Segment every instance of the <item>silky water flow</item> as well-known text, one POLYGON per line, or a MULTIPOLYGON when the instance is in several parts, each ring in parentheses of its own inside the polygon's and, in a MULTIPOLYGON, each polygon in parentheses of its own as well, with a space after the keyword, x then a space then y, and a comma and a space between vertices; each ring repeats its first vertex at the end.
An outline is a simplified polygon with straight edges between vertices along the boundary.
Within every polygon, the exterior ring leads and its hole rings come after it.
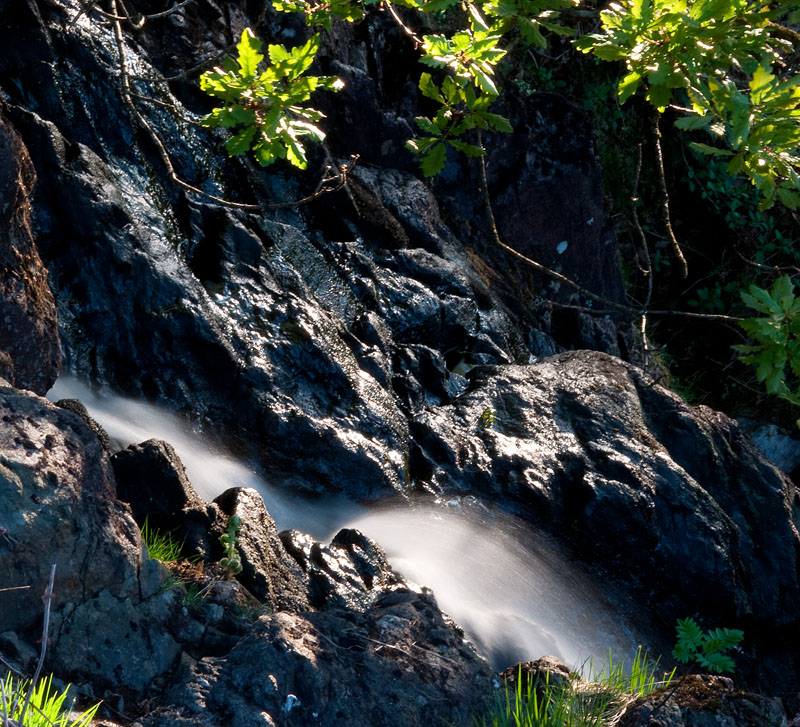
POLYGON ((367 507, 340 499, 308 500, 271 486, 250 467, 228 455, 207 436, 193 430, 184 419, 149 404, 116 396, 97 394, 73 377, 61 377, 49 393, 49 399, 78 398, 111 438, 115 450, 156 437, 171 443, 182 461, 194 489, 209 501, 230 487, 244 486, 258 489, 279 529, 295 528, 327 543, 340 528, 356 528, 382 546, 393 568, 409 580, 432 589, 442 610, 455 620, 496 669, 551 653, 576 668, 591 662, 596 670, 608 663, 610 653, 630 664, 637 638, 621 612, 606 602, 593 578, 574 566, 549 539, 532 532, 528 523, 490 509, 473 498, 461 498, 417 507, 406 503, 367 507))

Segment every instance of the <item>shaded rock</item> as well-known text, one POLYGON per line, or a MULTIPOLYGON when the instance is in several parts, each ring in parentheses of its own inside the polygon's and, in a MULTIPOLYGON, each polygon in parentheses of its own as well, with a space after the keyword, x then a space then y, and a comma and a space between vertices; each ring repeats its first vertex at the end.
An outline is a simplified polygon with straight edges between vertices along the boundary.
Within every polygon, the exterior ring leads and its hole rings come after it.
POLYGON ((787 727, 787 720, 780 701, 735 688, 732 679, 708 675, 692 675, 681 678, 674 692, 669 687, 637 700, 626 710, 619 723, 621 727, 787 727))
POLYGON ((32 235, 30 216, 31 197, 36 179, 36 174, 25 146, 9 122, 0 113, 0 350, 4 350, 13 362, 13 383, 42 395, 53 385, 60 369, 61 357, 55 301, 48 285, 47 272, 41 260, 32 235))
MULTIPOLYGON (((488 168, 494 211, 501 237, 513 248, 544 265, 561 273, 590 290, 607 298, 622 302, 623 289, 617 256, 616 236, 608 220, 603 196, 601 170, 596 154, 593 132, 586 115, 561 95, 541 93, 526 97, 509 94, 508 102, 515 119, 514 134, 498 135, 493 141, 488 168)), ((547 297, 560 300, 575 293, 548 279, 541 282, 549 289, 547 297)))
POLYGON ((165 533, 169 532, 178 542, 182 542, 185 555, 198 554, 210 559, 219 557, 219 547, 209 533, 219 517, 216 509, 203 501, 194 490, 186 474, 183 464, 172 446, 164 441, 152 439, 142 443, 132 445, 112 456, 111 461, 117 485, 117 495, 119 499, 130 504, 134 518, 141 528, 146 519, 150 528, 165 533))
MULTIPOLYGON (((308 609, 308 602, 303 584, 304 580, 303 574, 296 561, 288 555, 279 537, 274 521, 267 511, 260 494, 252 488, 231 488, 218 497, 214 501, 228 518, 237 516, 241 523, 236 542, 236 548, 241 558, 242 572, 236 577, 252 594, 272 608, 296 611, 308 609)), ((221 522, 220 529, 224 532, 226 525, 221 522)))
POLYGON ((309 605, 317 609, 345 608, 363 612, 377 600, 383 590, 398 583, 399 579, 392 571, 380 546, 356 530, 343 528, 327 546, 316 541, 308 535, 295 530, 284 531, 279 534, 284 547, 301 567, 306 579, 309 605))
POLYGON ((431 594, 402 588, 384 594, 366 613, 338 610, 300 614, 279 613, 262 616, 251 632, 226 657, 200 659, 167 698, 170 706, 161 707, 137 723, 141 727, 212 726, 251 727, 255 725, 325 725, 329 727, 374 727, 381 724, 396 727, 426 727, 446 721, 460 727, 472 724, 472 715, 482 710, 491 694, 492 670, 474 651, 458 629, 441 615, 431 594))
MULTIPOLYGON (((0 600, 0 623, 33 645, 40 636, 42 614, 40 600, 48 581, 51 564, 57 565, 52 609, 48 666, 65 679, 89 679, 100 688, 123 685, 132 690, 145 690, 153 679, 170 668, 177 654, 176 644, 163 630, 172 605, 157 595, 165 579, 160 564, 144 559, 138 530, 126 507, 116 500, 112 471, 98 439, 80 417, 32 394, 4 386, 0 388, 0 522, 6 537, 0 537, 0 583, 11 586, 26 585, 31 589, 5 592, 0 600)), ((14 650, 24 657, 24 648, 14 650)))

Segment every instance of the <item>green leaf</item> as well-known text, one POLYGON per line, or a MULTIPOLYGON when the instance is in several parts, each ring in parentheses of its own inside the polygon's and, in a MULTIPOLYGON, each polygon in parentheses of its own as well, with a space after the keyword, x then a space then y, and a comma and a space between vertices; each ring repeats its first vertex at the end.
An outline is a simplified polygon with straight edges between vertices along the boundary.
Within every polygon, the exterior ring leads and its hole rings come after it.
POLYGON ((257 130, 256 126, 252 126, 242 130, 225 142, 225 148, 229 155, 234 156, 242 155, 249 150, 253 139, 257 130))
POLYGON ((433 100, 444 103, 444 99, 441 94, 437 85, 433 81, 431 75, 428 73, 422 73, 419 82, 419 88, 422 95, 433 100))
POLYGON ((446 159, 446 148, 444 144, 440 142, 433 146, 421 160, 421 166, 424 176, 429 177, 433 176, 441 172, 444 167, 446 159))
POLYGON ((498 131, 505 133, 513 133, 513 128, 509 120, 505 117, 498 114, 483 112, 480 115, 491 127, 498 131))
POLYGON ((421 117, 415 117, 415 122, 419 129, 425 133, 437 136, 441 136, 443 132, 435 123, 428 118, 420 116, 421 117))
POLYGON ((777 195, 782 204, 790 210, 795 210, 800 208, 800 196, 796 191, 782 187, 777 188, 777 195))
POLYGON ((690 147, 694 150, 706 155, 725 157, 733 156, 733 152, 727 149, 722 149, 697 142, 690 142, 690 147))
POLYGON ((714 117, 710 114, 705 115, 689 115, 676 120, 675 122, 675 126, 681 129, 689 131, 707 128, 714 117))
POLYGON ((471 158, 483 156, 484 151, 481 147, 462 142, 455 140, 450 140, 448 143, 455 149, 465 154, 466 156, 471 158))
POLYGON ((237 46, 238 60, 242 76, 249 78, 256 76, 258 64, 265 58, 260 52, 262 46, 262 42, 253 33, 250 28, 245 28, 242 33, 240 42, 237 46))
POLYGON ((623 103, 636 91, 641 80, 640 74, 636 72, 632 72, 628 74, 619 82, 618 89, 619 102, 623 103))
POLYGON ((470 67, 470 71, 478 86, 485 92, 495 96, 498 96, 498 91, 490 75, 484 70, 478 66, 472 65, 470 67))

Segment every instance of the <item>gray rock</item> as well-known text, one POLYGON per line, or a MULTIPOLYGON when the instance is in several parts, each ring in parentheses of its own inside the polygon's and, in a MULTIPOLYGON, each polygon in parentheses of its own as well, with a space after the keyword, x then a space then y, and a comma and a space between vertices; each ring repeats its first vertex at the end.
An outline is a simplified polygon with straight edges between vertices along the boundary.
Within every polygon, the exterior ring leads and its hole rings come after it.
POLYGON ((357 530, 345 529, 339 532, 329 545, 323 545, 306 534, 293 530, 280 532, 280 537, 284 547, 302 569, 307 587, 309 604, 315 609, 347 609, 364 611, 371 606, 386 588, 395 586, 401 581, 393 572, 380 546, 357 530))
POLYGON ((0 390, 0 501, 0 582, 12 586, 30 586, 28 590, 5 592, 0 600, 0 622, 28 647, 5 640, 0 649, 11 648, 10 659, 29 659, 30 647, 41 635, 42 611, 41 602, 52 564, 57 565, 53 600, 47 665, 63 680, 90 681, 99 688, 124 686, 134 691, 145 691, 156 677, 169 670, 177 655, 177 644, 165 631, 172 603, 159 593, 165 580, 160 565, 145 562, 139 533, 127 507, 116 500, 110 465, 97 437, 80 417, 33 394, 2 386, 0 390))
POLYGON ((219 517, 217 510, 203 501, 192 487, 180 458, 169 443, 154 439, 138 444, 133 444, 112 456, 111 461, 117 485, 117 496, 124 502, 130 504, 134 518, 141 528, 146 520, 150 529, 169 534, 182 544, 185 556, 200 555, 208 559, 220 558, 219 546, 209 534, 219 517))

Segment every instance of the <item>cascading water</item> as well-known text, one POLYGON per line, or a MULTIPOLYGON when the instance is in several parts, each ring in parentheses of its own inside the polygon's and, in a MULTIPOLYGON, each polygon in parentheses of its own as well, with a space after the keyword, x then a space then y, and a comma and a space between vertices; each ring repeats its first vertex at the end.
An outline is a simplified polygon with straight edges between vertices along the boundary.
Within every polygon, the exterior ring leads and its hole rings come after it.
POLYGON ((533 533, 525 522, 489 509, 471 498, 421 506, 396 504, 368 509, 348 501, 329 499, 312 502, 272 488, 251 469, 227 455, 202 433, 194 432, 183 420, 151 405, 114 396, 99 396, 73 378, 61 377, 48 395, 52 399, 79 398, 119 448, 155 437, 170 442, 182 460, 192 484, 201 496, 210 500, 231 486, 253 487, 260 492, 279 529, 295 528, 327 542, 342 526, 359 529, 383 547, 393 567, 407 579, 432 588, 443 611, 450 615, 497 668, 550 653, 577 667, 590 658, 595 664, 607 662, 609 650, 617 657, 629 657, 635 648, 635 637, 620 615, 601 597, 597 584, 571 564, 553 543, 533 533))

